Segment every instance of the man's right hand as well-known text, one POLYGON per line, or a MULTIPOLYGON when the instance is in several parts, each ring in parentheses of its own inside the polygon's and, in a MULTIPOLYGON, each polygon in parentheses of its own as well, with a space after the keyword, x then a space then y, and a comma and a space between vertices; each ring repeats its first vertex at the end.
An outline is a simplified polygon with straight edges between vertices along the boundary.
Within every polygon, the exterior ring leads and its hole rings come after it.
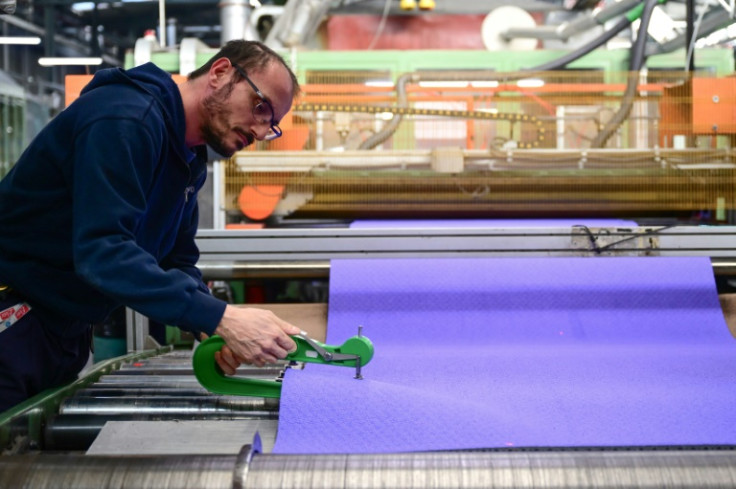
POLYGON ((237 367, 241 362, 260 366, 275 362, 286 357, 288 353, 295 351, 296 345, 289 335, 299 334, 301 330, 276 316, 272 311, 255 308, 244 308, 227 305, 222 320, 214 332, 223 338, 226 344, 219 353, 215 355, 218 364, 226 374, 234 374, 237 367))

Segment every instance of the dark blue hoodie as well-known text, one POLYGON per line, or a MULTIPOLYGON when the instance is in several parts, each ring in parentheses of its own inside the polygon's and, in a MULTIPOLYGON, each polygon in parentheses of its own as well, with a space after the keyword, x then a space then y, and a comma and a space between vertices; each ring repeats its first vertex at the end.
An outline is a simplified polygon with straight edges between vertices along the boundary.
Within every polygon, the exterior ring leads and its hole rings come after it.
POLYGON ((124 304, 155 320, 197 332, 212 333, 222 317, 226 304, 210 295, 195 264, 199 256, 194 240, 198 218, 196 196, 206 177, 205 147, 188 148, 185 143, 185 118, 181 94, 169 75, 150 63, 130 70, 108 69, 99 71, 74 103, 57 115, 29 145, 9 174, 0 181, 0 282, 15 288, 40 313, 50 316, 57 334, 67 337, 80 334, 84 323, 100 322, 114 309, 124 304))

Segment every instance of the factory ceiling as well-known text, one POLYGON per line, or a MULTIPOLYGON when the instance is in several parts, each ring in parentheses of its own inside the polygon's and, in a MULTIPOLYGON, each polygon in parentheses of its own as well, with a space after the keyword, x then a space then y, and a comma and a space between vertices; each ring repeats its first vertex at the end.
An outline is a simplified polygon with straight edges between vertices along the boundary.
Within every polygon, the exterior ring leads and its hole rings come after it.
MULTIPOLYGON (((55 48, 62 50, 57 55, 108 55, 108 64, 115 59, 122 61, 124 55, 146 31, 158 28, 160 16, 159 2, 151 0, 124 0, 80 2, 76 0, 16 0, 15 14, 0 16, 5 25, 0 24, 6 35, 28 35, 29 31, 42 37, 50 25, 58 36, 55 48)), ((408 11, 402 10, 400 0, 325 0, 330 5, 325 11, 327 15, 371 15, 486 14, 496 7, 510 3, 502 0, 475 0, 471 1, 437 0, 431 12, 416 9, 408 11)), ((196 37, 214 48, 220 43, 221 24, 219 0, 165 0, 165 16, 171 28, 176 30, 177 37, 196 37)), ((521 0, 513 3, 526 10, 539 12, 565 9, 575 5, 586 6, 584 2, 574 2, 559 0, 521 0)), ((258 33, 264 40, 274 21, 272 15, 259 16, 258 33)), ((251 0, 252 12, 257 12, 259 4, 265 8, 282 6, 287 2, 278 0, 258 2, 251 0)), ((1 0, 8 3, 14 0, 1 0)))

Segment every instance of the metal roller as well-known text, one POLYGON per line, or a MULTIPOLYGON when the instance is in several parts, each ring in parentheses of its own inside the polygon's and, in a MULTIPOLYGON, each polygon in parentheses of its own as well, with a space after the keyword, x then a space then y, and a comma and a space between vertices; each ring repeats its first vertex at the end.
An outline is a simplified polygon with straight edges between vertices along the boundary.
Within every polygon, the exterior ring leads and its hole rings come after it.
POLYGON ((119 375, 140 376, 159 375, 173 375, 188 376, 193 375, 193 369, 187 365, 162 365, 152 366, 145 369, 141 369, 129 368, 125 369, 121 368, 117 373, 119 375))
MULTIPOLYGON (((103 376, 97 381, 100 383, 138 383, 149 384, 184 383, 188 382, 196 385, 197 383, 192 370, 188 373, 179 373, 173 370, 168 373, 141 372, 137 374, 123 373, 124 374, 117 373, 103 376)), ((283 369, 253 368, 251 369, 238 369, 236 375, 241 376, 254 377, 272 379, 278 378, 283 374, 283 369)))
POLYGON ((736 487, 736 451, 663 450, 637 451, 509 451, 334 455, 256 455, 239 469, 234 487, 240 489, 376 489, 381 488, 404 489, 493 489, 540 489, 544 488, 593 489, 635 488, 645 489, 686 488, 708 489, 736 487))
POLYGON ((238 456, 139 456, 113 457, 74 455, 20 455, 0 457, 0 486, 22 489, 52 488, 65 489, 170 489, 183 488, 286 489, 426 489, 540 489, 544 488, 599 489, 633 488, 648 489, 723 489, 736 487, 736 450, 575 450, 430 452, 385 454, 285 455, 260 454, 246 445, 238 456))
POLYGON ((18 489, 232 489, 233 471, 236 464, 236 456, 140 456, 112 457, 56 454, 36 454, 34 455, 17 455, 0 457, 0 487, 18 489))
POLYGON ((69 398, 63 401, 59 408, 59 414, 162 414, 172 417, 197 413, 217 413, 248 412, 261 411, 259 412, 279 411, 279 399, 252 398, 229 396, 193 397, 174 397, 152 396, 154 397, 120 398, 87 398, 69 398))
POLYGON ((117 384, 124 383, 130 385, 156 386, 167 385, 199 385, 193 375, 106 375, 98 379, 95 386, 106 384, 117 384))
MULTIPOLYGON (((121 376, 191 376, 194 374, 190 358, 188 363, 181 362, 177 363, 166 362, 164 363, 152 363, 145 365, 138 365, 138 361, 135 364, 123 366, 116 371, 116 375, 121 376)), ((255 375, 274 378, 279 376, 285 367, 284 364, 279 366, 256 367, 246 366, 241 366, 237 371, 237 375, 250 376, 255 375)))
MULTIPOLYGON (((169 416, 138 414, 97 415, 89 414, 54 416, 48 419, 44 425, 43 432, 43 446, 45 450, 67 451, 74 450, 87 451, 95 439, 108 421, 155 421, 170 420, 169 416)), ((194 413, 187 415, 180 414, 175 418, 180 421, 196 420, 207 421, 232 420, 271 420, 278 419, 278 412, 240 412, 236 413, 194 413)))
POLYGON ((97 382, 86 387, 86 389, 95 389, 118 388, 125 389, 148 388, 152 389, 163 388, 175 388, 188 389, 201 387, 199 383, 194 379, 180 380, 174 380, 167 382, 162 381, 154 382, 143 382, 139 380, 119 377, 115 379, 101 379, 97 382))
POLYGON ((155 396, 174 397, 186 397, 209 396, 212 394, 204 388, 192 385, 188 387, 159 387, 147 386, 125 387, 113 386, 105 387, 95 386, 88 388, 80 389, 75 392, 73 397, 79 398, 90 397, 115 397, 119 398, 140 396, 145 397, 155 396))

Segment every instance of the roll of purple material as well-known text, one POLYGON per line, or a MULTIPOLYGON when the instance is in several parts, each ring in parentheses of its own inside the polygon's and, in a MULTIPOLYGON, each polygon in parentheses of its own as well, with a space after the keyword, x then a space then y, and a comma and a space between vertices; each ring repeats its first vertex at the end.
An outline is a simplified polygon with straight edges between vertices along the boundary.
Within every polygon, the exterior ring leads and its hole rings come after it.
POLYGON ((508 447, 537 447, 715 445, 736 444, 736 342, 726 326, 719 304, 711 266, 708 258, 538 258, 338 260, 331 263, 328 334, 327 343, 340 343, 356 333, 359 325, 375 345, 375 357, 363 370, 364 380, 354 380, 349 369, 309 364, 303 371, 288 371, 284 380, 275 453, 368 453, 508 447))
POLYGON ((512 228, 527 227, 531 228, 548 227, 560 228, 581 225, 592 227, 637 227, 636 221, 599 218, 594 219, 588 218, 580 219, 570 218, 560 219, 478 219, 456 220, 395 220, 391 221, 379 220, 365 220, 353 222, 349 227, 362 229, 371 228, 385 229, 420 228, 444 228, 451 227, 456 228, 460 227, 481 228, 512 228))

